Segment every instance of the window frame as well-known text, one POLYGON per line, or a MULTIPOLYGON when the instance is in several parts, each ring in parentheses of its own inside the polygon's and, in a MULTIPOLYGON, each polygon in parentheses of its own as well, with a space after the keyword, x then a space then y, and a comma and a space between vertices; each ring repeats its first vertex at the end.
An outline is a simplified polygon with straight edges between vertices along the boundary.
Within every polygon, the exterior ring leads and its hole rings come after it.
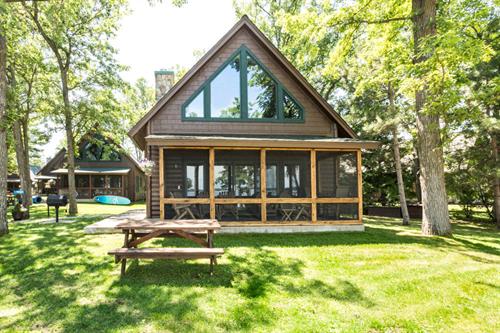
POLYGON ((304 123, 304 108, 297 100, 248 48, 244 43, 198 88, 182 105, 181 108, 181 115, 182 121, 209 122, 269 122, 292 123, 304 123), (239 54, 240 60, 240 104, 241 106, 239 118, 224 118, 211 116, 211 83, 239 54), (277 117, 271 118, 250 118, 248 115, 248 65, 247 56, 252 58, 255 62, 276 84, 276 103, 277 117), (188 117, 186 114, 187 108, 192 101, 201 93, 203 97, 203 117, 188 117), (293 100, 300 110, 300 117, 293 119, 284 117, 284 93, 293 100))

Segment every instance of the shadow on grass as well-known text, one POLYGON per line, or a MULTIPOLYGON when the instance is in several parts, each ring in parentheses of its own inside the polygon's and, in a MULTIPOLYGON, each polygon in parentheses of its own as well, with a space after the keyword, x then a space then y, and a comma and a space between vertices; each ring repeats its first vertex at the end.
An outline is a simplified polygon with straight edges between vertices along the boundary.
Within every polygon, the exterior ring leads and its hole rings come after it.
POLYGON ((351 282, 343 279, 336 281, 335 285, 331 285, 317 279, 307 280, 305 282, 297 284, 293 283, 287 285, 285 289, 292 295, 313 295, 317 298, 328 298, 343 302, 349 302, 359 304, 367 308, 375 306, 375 303, 363 295, 362 291, 355 285, 351 282))
MULTIPOLYGON (((263 234, 216 235, 216 246, 227 248, 247 248, 243 254, 227 254, 223 263, 215 267, 215 275, 210 277, 208 262, 156 261, 130 265, 125 276, 119 279, 119 266, 114 264, 112 256, 94 255, 90 249, 103 246, 95 243, 97 235, 83 235, 82 228, 93 220, 68 224, 30 224, 15 226, 10 235, 0 238, 0 285, 10 288, 9 293, 16 296, 15 304, 24 310, 17 321, 0 325, 0 330, 62 330, 67 332, 84 331, 118 331, 140 326, 143 322, 161 324, 161 330, 178 331, 192 331, 218 324, 211 318, 207 318, 204 308, 206 298, 218 289, 223 287, 223 294, 235 298, 219 324, 228 331, 257 329, 257 324, 270 329, 278 316, 277 309, 269 304, 269 294, 277 289, 296 297, 309 294, 315 297, 359 304, 369 308, 375 304, 363 295, 362 290, 351 281, 342 278, 331 284, 315 279, 305 279, 302 272, 305 263, 297 259, 284 258, 266 247, 298 247, 376 244, 419 244, 445 251, 476 252, 498 255, 498 249, 480 238, 485 235, 495 241, 499 235, 489 230, 470 226, 453 226, 456 236, 450 239, 438 237, 423 237, 412 233, 418 226, 404 228, 388 220, 369 224, 364 233, 263 234), (93 292, 101 287, 102 293, 93 292)), ((182 246, 186 244, 182 239, 154 240, 154 243, 182 246)))

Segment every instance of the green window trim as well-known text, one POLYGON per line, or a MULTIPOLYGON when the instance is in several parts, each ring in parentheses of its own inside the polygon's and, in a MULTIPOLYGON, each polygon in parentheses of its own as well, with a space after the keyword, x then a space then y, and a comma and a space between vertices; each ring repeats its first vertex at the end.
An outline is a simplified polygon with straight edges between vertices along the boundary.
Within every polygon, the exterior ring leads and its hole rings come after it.
POLYGON ((259 60, 243 43, 242 46, 231 55, 186 101, 181 107, 182 121, 193 121, 197 122, 201 121, 210 122, 275 122, 300 123, 304 123, 304 108, 282 84, 259 60), (211 82, 239 55, 240 59, 240 118, 231 118, 211 117, 211 82), (277 116, 272 118, 250 118, 248 114, 248 65, 247 56, 253 59, 258 65, 274 82, 276 86, 276 108, 277 116), (204 117, 187 117, 186 110, 189 105, 201 92, 203 96, 203 110, 204 117), (284 118, 284 97, 285 95, 292 100, 299 109, 299 118, 284 118))

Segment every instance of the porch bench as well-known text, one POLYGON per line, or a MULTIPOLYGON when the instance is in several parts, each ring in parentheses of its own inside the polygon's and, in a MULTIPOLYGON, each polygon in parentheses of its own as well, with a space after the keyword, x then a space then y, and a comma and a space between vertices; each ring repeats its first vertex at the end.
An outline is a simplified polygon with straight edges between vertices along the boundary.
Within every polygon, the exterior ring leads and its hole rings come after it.
POLYGON ((120 248, 109 251, 108 254, 115 256, 115 262, 122 262, 121 271, 122 276, 125 272, 127 258, 132 259, 191 259, 210 258, 210 273, 213 274, 213 264, 216 263, 216 257, 224 254, 224 248, 120 248))

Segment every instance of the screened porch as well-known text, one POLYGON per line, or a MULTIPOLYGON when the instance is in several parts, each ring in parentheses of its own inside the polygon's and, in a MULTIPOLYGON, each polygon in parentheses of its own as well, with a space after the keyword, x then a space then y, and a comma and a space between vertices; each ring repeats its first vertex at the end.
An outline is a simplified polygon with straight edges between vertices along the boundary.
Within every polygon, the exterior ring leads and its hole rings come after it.
POLYGON ((261 223, 308 224, 313 223, 361 223, 361 154, 359 149, 256 148, 211 147, 160 147, 160 217, 167 219, 187 219, 215 218, 227 225, 261 223))

